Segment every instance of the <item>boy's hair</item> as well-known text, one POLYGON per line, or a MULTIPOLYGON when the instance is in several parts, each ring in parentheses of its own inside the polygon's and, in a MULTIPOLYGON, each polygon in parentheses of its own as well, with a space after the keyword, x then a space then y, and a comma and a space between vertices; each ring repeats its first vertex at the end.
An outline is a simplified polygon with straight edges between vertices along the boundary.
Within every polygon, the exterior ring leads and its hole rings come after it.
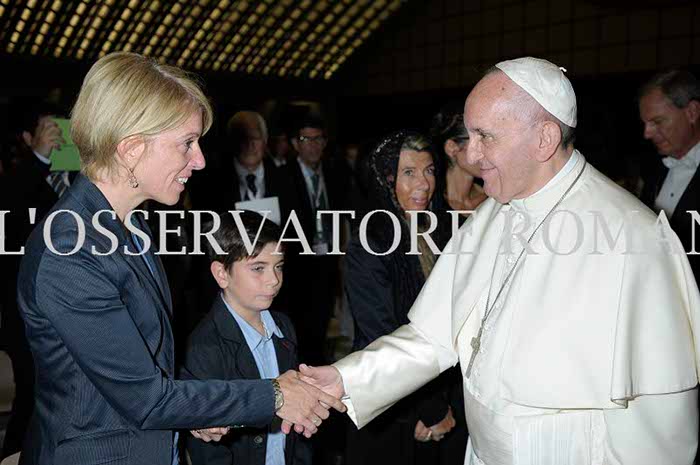
POLYGON ((219 229, 213 234, 214 238, 223 251, 224 255, 217 254, 211 245, 207 242, 207 252, 210 262, 218 261, 223 264, 226 270, 229 271, 234 262, 257 257, 267 244, 280 242, 281 234, 281 228, 270 219, 266 219, 257 212, 244 210, 240 214, 242 227, 240 231, 231 213, 226 212, 218 215, 221 221, 219 229), (246 234, 251 244, 257 238, 251 254, 249 255, 241 235, 242 233, 246 234))

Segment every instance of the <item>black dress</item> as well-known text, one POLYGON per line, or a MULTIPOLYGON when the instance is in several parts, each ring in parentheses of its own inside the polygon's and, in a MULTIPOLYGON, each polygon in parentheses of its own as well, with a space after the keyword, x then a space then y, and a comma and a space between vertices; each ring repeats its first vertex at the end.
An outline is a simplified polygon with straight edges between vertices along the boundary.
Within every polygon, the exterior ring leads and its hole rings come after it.
MULTIPOLYGON (((362 245, 357 232, 349 242, 344 267, 344 286, 355 325, 354 350, 362 349, 379 337, 390 333, 408 322, 408 313, 425 282, 425 273, 419 256, 406 254, 410 249, 409 229, 395 193, 399 159, 402 146, 411 133, 400 131, 383 139, 369 156, 367 162, 369 197, 368 208, 388 211, 399 219, 401 234, 397 249, 390 254, 378 256, 369 252, 362 245)), ((347 465, 419 464, 463 463, 466 446, 466 432, 461 432, 462 450, 444 454, 446 441, 460 433, 453 430, 440 442, 419 442, 414 437, 415 426, 420 419, 427 428, 438 423, 447 415, 451 395, 456 386, 454 373, 446 372, 414 393, 400 401, 359 431, 353 424, 349 428, 347 450, 347 465), (448 461, 441 460, 446 454, 450 457, 448 461)), ((386 214, 374 214, 367 224, 367 239, 369 247, 375 252, 384 253, 392 247, 394 226, 386 214)), ((438 248, 445 245, 444 234, 440 230, 432 236, 438 248)), ((453 407, 453 415, 459 416, 464 407, 453 407)))
MULTIPOLYGON (((407 315, 424 282, 418 257, 396 253, 386 256, 375 256, 364 250, 358 238, 354 237, 349 243, 345 264, 345 287, 351 312, 355 322, 355 336, 353 350, 360 350, 379 337, 390 333, 408 321, 407 315), (399 254, 406 262, 399 264, 397 258, 399 254)), ((440 463, 440 443, 431 441, 424 444, 414 439, 415 424, 420 420, 428 427, 438 423, 447 415, 449 386, 445 381, 448 374, 443 374, 437 379, 405 398, 360 430, 351 424, 348 436, 347 465, 363 465, 395 463, 407 464, 418 463, 440 463)), ((375 241, 369 240, 373 250, 382 251, 380 245, 375 241)))

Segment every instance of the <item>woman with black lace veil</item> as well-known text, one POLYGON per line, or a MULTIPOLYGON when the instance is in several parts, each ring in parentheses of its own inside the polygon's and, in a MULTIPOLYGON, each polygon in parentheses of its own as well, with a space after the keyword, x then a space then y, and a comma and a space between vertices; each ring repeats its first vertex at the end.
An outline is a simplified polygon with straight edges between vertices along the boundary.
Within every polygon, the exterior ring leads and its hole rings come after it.
MULTIPOLYGON (((436 186, 436 156, 430 141, 420 134, 400 130, 384 138, 367 158, 367 169, 370 199, 369 210, 384 210, 392 215, 393 219, 385 212, 374 213, 368 221, 365 241, 357 231, 349 243, 345 264, 345 287, 351 312, 355 322, 355 335, 353 351, 362 349, 379 337, 389 333, 408 322, 407 314, 437 259, 426 239, 420 235, 416 245, 417 254, 408 254, 411 250, 410 227, 410 211, 430 210, 436 186)), ((448 403, 446 387, 441 377, 396 404, 375 421, 360 430, 351 425, 348 440, 348 465, 364 465, 394 463, 441 463, 439 442, 454 426, 453 412, 448 403)), ((426 231, 427 214, 418 214, 418 231, 426 231)), ((438 236, 429 236, 439 248, 445 243, 438 236)))

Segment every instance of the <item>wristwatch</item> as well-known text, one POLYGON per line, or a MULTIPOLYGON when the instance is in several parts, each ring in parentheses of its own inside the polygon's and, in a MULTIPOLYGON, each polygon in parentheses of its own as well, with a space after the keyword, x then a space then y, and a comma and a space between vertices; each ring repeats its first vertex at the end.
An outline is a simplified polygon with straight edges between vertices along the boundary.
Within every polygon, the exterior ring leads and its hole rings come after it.
POLYGON ((280 410, 284 404, 284 396, 279 383, 277 379, 272 379, 272 385, 274 390, 275 400, 275 412, 280 410))

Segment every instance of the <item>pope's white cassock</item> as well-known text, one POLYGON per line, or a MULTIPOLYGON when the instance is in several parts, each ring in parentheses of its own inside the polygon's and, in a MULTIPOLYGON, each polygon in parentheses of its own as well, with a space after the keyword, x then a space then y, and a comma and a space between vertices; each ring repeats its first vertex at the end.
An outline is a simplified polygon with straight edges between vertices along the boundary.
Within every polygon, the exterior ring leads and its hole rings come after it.
POLYGON ((441 256, 410 313, 411 323, 336 363, 345 383, 350 417, 361 428, 391 405, 460 361, 465 380, 465 406, 470 436, 466 464, 577 465, 587 464, 692 465, 698 441, 697 370, 700 296, 690 267, 675 234, 666 232, 659 241, 658 218, 639 201, 593 168, 576 150, 564 167, 539 193, 503 205, 489 198, 460 230, 445 250, 461 253, 441 256), (480 328, 490 290, 491 303, 515 262, 517 266, 486 321, 480 348, 468 379, 465 373, 472 354, 471 341, 480 328), (527 245, 527 238, 581 172, 580 179, 527 245), (530 250, 517 262, 518 254, 526 244, 530 250))

